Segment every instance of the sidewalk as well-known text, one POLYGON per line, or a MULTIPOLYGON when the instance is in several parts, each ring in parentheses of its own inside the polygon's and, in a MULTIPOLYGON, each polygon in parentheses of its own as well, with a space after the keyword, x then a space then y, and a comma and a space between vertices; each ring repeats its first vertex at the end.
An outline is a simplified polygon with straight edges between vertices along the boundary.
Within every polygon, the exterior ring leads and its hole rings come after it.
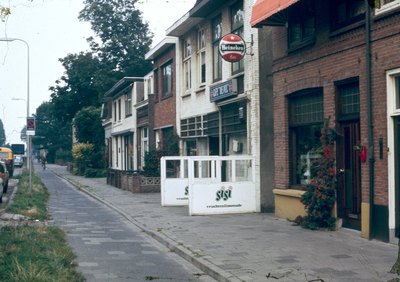
POLYGON ((204 216, 189 216, 187 207, 161 207, 161 194, 135 194, 107 185, 105 178, 89 179, 71 174, 63 167, 50 164, 46 167, 59 176, 71 182, 81 189, 119 212, 150 235, 219 281, 319 281, 323 282, 334 281, 361 281, 365 282, 387 281, 398 276, 389 273, 397 258, 398 250, 397 245, 363 239, 358 232, 343 229, 334 232, 326 231, 313 231, 294 226, 286 220, 275 218, 273 214, 258 213, 204 216))

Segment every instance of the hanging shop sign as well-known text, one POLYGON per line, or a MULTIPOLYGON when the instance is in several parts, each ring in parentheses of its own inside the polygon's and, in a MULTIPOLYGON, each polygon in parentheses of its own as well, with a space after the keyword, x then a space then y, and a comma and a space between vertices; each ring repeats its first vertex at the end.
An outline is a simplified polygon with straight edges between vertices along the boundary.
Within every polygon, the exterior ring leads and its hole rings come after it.
POLYGON ((236 62, 242 59, 245 54, 246 50, 246 46, 245 43, 241 37, 235 34, 228 34, 223 37, 220 41, 219 46, 219 52, 220 54, 224 59, 225 60, 229 62, 236 62))
POLYGON ((234 95, 238 95, 237 79, 232 79, 217 85, 210 87, 210 101, 213 101, 228 97, 234 95))

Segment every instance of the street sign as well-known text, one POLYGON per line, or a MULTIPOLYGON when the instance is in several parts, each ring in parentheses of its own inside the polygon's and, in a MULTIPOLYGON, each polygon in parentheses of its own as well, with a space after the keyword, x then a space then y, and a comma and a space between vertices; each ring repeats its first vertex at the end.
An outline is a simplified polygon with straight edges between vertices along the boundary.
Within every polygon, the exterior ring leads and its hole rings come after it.
POLYGON ((26 135, 35 135, 35 118, 33 117, 27 117, 27 124, 26 124, 27 126, 26 135))

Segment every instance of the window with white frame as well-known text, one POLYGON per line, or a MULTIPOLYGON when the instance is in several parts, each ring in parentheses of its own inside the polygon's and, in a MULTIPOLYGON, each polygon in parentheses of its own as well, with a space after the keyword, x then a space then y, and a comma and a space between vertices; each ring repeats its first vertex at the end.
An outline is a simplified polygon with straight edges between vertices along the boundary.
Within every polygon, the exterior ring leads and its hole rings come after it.
POLYGON ((121 99, 119 99, 118 102, 118 120, 121 120, 121 99))
POLYGON ((199 85, 201 85, 205 83, 206 81, 206 57, 205 59, 206 53, 205 49, 206 45, 206 40, 204 32, 204 30, 200 30, 198 33, 198 53, 199 79, 199 85))
MULTIPOLYGON (((237 35, 241 37, 243 40, 244 31, 243 24, 244 26, 244 21, 243 2, 239 1, 231 7, 231 25, 232 33, 237 35)), ((232 63, 232 74, 235 74, 243 71, 244 69, 244 65, 243 60, 240 60, 240 61, 232 63)))
POLYGON ((184 89, 186 90, 190 90, 191 88, 191 58, 192 48, 191 44, 190 39, 188 39, 184 41, 184 89))
POLYGON ((117 104, 118 103, 114 102, 114 122, 116 122, 117 118, 117 104))
POLYGON ((213 81, 218 81, 222 79, 222 59, 219 53, 219 43, 222 36, 222 20, 221 15, 220 15, 213 19, 212 24, 212 31, 213 53, 213 81))
POLYGON ((128 117, 132 115, 132 94, 130 93, 128 93, 126 97, 125 104, 125 117, 128 117))
POLYGON ((148 129, 147 127, 143 127, 142 129, 141 127, 141 165, 143 169, 145 162, 145 153, 149 151, 148 144, 148 129))
POLYGON ((392 9, 400 7, 400 0, 380 0, 381 7, 379 8, 381 9, 375 9, 375 14, 379 15, 378 14, 386 12, 392 10, 392 9))

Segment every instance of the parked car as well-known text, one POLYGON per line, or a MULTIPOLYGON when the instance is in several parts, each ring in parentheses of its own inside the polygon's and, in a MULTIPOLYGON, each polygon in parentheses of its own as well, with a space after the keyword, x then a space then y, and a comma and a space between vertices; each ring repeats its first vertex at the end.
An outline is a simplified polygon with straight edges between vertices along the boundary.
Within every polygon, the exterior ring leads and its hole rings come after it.
POLYGON ((22 167, 23 165, 23 158, 21 157, 15 157, 14 162, 14 166, 17 167, 22 167))
POLYGON ((2 194, 7 192, 9 179, 9 173, 6 167, 6 165, 4 161, 0 161, 0 178, 2 181, 2 185, 3 189, 1 189, 0 190, 2 190, 2 194))

